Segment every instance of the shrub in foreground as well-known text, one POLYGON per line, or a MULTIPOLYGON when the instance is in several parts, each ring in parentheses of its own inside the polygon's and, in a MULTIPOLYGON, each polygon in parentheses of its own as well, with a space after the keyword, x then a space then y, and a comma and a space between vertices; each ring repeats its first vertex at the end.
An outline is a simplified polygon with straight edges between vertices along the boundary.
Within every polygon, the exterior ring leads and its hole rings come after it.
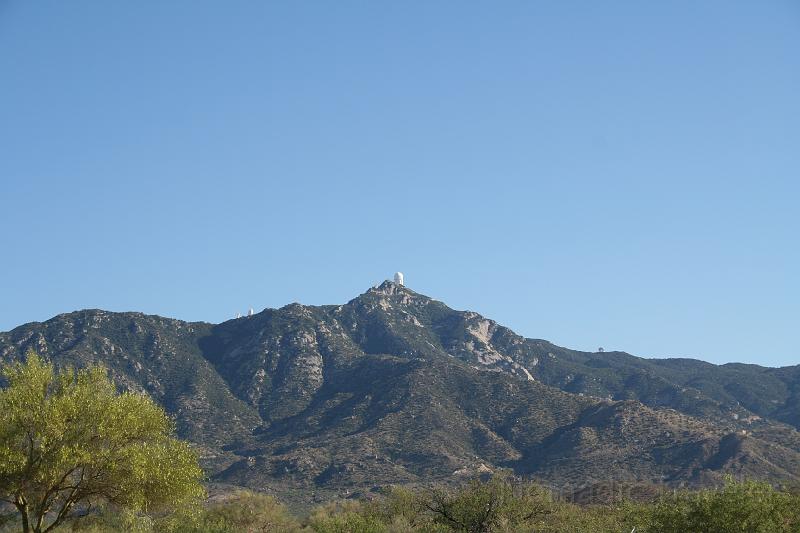
POLYGON ((682 533, 688 531, 712 531, 736 533, 768 533, 785 531, 789 532, 800 531, 800 502, 796 495, 777 490, 768 483, 753 481, 736 482, 729 479, 722 489, 687 492, 663 498, 649 507, 648 530, 666 533, 682 533))
POLYGON ((181 512, 159 519, 129 513, 109 513, 81 523, 85 531, 119 531, 185 533, 223 533, 264 531, 286 533, 404 533, 413 532, 436 533, 563 533, 627 533, 634 529, 637 533, 732 532, 800 532, 800 498, 795 494, 779 490, 766 483, 729 480, 723 488, 670 494, 650 503, 623 501, 602 505, 579 505, 557 499, 546 489, 535 484, 499 477, 486 482, 472 481, 460 487, 443 487, 423 489, 392 488, 373 500, 331 502, 315 509, 303 520, 295 519, 271 496, 241 492, 225 501, 181 512))

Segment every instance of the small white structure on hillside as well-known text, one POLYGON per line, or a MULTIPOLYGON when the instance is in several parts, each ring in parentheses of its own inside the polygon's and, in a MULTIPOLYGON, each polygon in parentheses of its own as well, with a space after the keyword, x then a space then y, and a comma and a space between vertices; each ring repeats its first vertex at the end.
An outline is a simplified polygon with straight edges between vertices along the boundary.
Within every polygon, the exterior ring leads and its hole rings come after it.
POLYGON ((254 314, 254 309, 252 308, 250 308, 247 315, 248 317, 252 317, 254 314))
POLYGON ((398 285, 404 285, 404 276, 402 272, 396 272, 394 275, 394 283, 398 285))

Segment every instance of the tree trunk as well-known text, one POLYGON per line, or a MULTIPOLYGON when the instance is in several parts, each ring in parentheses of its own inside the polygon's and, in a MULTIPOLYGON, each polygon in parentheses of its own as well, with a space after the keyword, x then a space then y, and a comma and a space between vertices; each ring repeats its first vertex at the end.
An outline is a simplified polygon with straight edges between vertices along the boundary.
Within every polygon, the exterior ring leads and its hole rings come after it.
POLYGON ((22 524, 22 529, 23 533, 30 533, 31 531, 27 508, 26 504, 17 499, 17 503, 15 504, 21 516, 22 524))

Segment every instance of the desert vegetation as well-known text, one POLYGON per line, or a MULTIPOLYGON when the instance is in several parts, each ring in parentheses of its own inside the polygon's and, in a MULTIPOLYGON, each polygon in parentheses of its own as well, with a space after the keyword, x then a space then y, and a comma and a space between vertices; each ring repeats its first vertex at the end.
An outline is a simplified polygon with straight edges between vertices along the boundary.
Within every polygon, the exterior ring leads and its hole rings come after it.
POLYGON ((580 505, 555 498, 552 492, 536 484, 496 476, 486 481, 474 480, 458 487, 409 489, 397 487, 388 489, 371 500, 347 500, 328 503, 303 514, 293 514, 272 496, 244 491, 229 495, 224 501, 198 506, 184 507, 166 515, 154 516, 109 505, 87 517, 64 525, 62 530, 95 533, 113 531, 187 533, 277 532, 284 533, 340 533, 461 532, 465 533, 514 532, 658 533, 713 532, 800 532, 800 500, 796 494, 754 481, 729 481, 723 487, 698 491, 668 492, 648 503, 625 500, 599 505, 580 505))

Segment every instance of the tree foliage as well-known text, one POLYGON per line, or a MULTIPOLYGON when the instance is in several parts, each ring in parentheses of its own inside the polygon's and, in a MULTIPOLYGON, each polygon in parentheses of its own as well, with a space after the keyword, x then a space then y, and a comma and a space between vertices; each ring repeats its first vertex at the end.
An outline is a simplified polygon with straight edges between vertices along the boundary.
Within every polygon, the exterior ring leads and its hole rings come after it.
POLYGON ((800 512, 797 497, 790 493, 777 490, 768 483, 753 481, 736 482, 729 478, 722 489, 679 493, 673 496, 663 498, 650 508, 649 524, 648 531, 656 531, 666 533, 681 533, 687 531, 715 531, 735 533, 768 533, 782 531, 800 531, 800 512))
POLYGON ((553 511, 552 499, 549 492, 534 484, 521 484, 502 477, 495 477, 487 482, 475 480, 460 490, 455 491, 438 489, 429 492, 424 505, 432 514, 434 522, 448 527, 455 531, 467 533, 486 533, 499 530, 518 531, 525 526, 533 523, 553 511))
POLYGON ((168 533, 238 533, 247 532, 292 533, 300 531, 300 524, 274 496, 245 491, 238 491, 223 501, 212 504, 189 516, 177 514, 157 525, 156 530, 168 533))
POLYGON ((29 353, 26 362, 7 365, 2 372, 9 386, 0 391, 0 498, 13 506, 17 511, 23 531, 39 533, 50 531, 66 521, 85 515, 100 503, 107 503, 134 511, 155 512, 171 508, 203 495, 202 474, 196 455, 187 444, 173 437, 173 425, 162 409, 145 395, 129 393, 119 394, 102 366, 79 370, 66 369, 59 372, 34 353, 29 353))

